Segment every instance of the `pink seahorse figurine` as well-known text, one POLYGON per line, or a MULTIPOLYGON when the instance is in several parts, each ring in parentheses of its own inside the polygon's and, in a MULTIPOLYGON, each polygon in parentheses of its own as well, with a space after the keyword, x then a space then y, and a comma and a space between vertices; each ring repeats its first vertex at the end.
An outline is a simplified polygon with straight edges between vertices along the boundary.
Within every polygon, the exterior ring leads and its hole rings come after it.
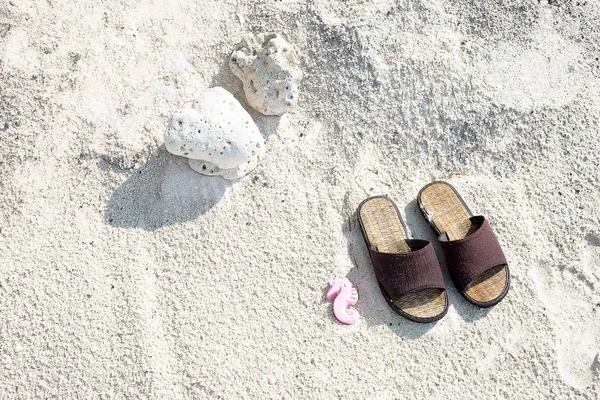
POLYGON ((347 278, 337 278, 329 283, 330 288, 326 295, 327 300, 335 299, 333 305, 333 311, 335 316, 341 323, 351 325, 358 321, 359 315, 355 309, 349 311, 348 307, 355 305, 358 300, 358 295, 357 291, 352 284, 347 278))

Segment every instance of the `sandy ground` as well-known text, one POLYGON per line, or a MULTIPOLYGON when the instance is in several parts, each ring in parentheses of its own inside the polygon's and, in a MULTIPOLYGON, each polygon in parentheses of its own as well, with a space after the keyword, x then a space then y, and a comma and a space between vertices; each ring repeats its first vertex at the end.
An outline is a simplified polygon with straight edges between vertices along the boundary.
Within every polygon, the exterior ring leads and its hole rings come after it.
POLYGON ((600 395, 600 139, 600 3, 596 0, 487 1, 394 0, 344 1, 1 0, 0 15, 0 399, 353 399, 429 398, 434 399, 598 399, 600 395), (356 220, 355 208, 367 195, 386 194, 396 201, 414 237, 435 238, 414 204, 418 190, 433 179, 445 179, 457 187, 474 212, 488 216, 510 261, 513 280, 509 296, 495 308, 482 311, 463 300, 445 274, 452 306, 446 318, 435 324, 415 324, 393 314, 380 294, 356 220), (203 89, 217 85, 225 87, 250 111, 266 140, 267 152, 252 175, 234 183, 194 173, 183 159, 166 153, 162 138, 172 110, 186 106, 203 89), (264 117, 248 108, 240 83, 228 68, 229 53, 244 34, 265 31, 281 32, 296 46, 302 66, 301 98, 294 112, 280 117, 264 117), (330 278, 346 275, 358 287, 360 320, 355 326, 343 326, 334 319, 324 295, 330 278))

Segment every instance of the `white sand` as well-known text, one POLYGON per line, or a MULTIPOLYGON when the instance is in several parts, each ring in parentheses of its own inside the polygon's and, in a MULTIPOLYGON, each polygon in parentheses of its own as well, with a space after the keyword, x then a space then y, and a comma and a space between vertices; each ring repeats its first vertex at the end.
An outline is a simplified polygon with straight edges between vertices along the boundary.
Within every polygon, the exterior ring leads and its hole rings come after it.
POLYGON ((528 399, 597 399, 600 395, 600 60, 600 5, 598 1, 444 1, 438 0, 302 1, 96 0, 4 0, 0 7, 0 399, 271 399, 403 398, 528 399), (489 217, 510 262, 513 279, 509 296, 492 310, 480 310, 461 298, 445 273, 452 305, 447 316, 437 324, 416 324, 399 317, 386 305, 378 288, 353 211, 366 195, 387 194, 397 202, 413 236, 435 239, 413 201, 419 189, 434 178, 453 183, 474 211, 489 217), (296 110, 280 118, 251 113, 267 141, 267 152, 251 175, 233 184, 192 172, 184 159, 167 154, 161 140, 172 110, 184 107, 203 89, 216 85, 226 87, 248 110, 240 83, 228 69, 230 52, 245 33, 273 30, 285 34, 298 50, 304 74, 296 110), (329 279, 345 275, 358 286, 360 321, 350 328, 335 321, 324 295, 329 279))

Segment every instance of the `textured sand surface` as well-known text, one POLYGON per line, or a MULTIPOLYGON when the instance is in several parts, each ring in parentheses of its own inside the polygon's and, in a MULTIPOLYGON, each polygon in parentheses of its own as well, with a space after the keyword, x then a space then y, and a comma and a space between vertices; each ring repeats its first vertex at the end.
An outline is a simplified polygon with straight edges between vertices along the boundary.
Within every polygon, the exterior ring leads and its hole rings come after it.
POLYGON ((0 399, 335 399, 339 398, 596 399, 600 398, 600 7, 599 1, 479 1, 403 0, 341 1, 4 0, 0 2, 0 399), (380 294, 356 220, 355 208, 367 195, 386 194, 396 201, 413 236, 434 239, 414 200, 421 187, 435 178, 452 182, 475 212, 487 215, 503 246, 513 273, 512 290, 500 305, 484 311, 463 300, 444 272, 452 305, 447 316, 436 324, 415 324, 393 314, 380 294), (251 175, 235 183, 194 173, 183 159, 167 153, 161 140, 172 110, 185 107, 203 89, 217 85, 227 88, 252 115, 266 140, 267 152, 251 175), (296 47, 304 74, 297 108, 282 117, 265 117, 247 107, 240 82, 228 69, 230 52, 245 34, 263 31, 282 32, 296 47), (345 275, 358 287, 360 320, 355 326, 342 326, 331 315, 331 304, 323 299, 329 279, 345 275))

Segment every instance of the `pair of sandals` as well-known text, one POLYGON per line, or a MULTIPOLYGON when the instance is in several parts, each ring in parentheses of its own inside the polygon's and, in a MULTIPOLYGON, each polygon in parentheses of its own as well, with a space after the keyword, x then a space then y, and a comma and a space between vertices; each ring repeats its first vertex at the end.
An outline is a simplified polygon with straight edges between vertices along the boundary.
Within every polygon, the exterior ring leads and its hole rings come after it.
MULTIPOLYGON (((367 199, 358 206, 358 217, 376 276, 383 294, 391 308, 403 317, 416 322, 431 322, 439 320, 447 313, 449 304, 441 269, 432 244, 428 240, 409 239, 405 225, 394 202, 385 196, 375 196, 367 199)), ((505 256, 486 218, 482 216, 474 216, 454 187, 445 182, 437 181, 426 185, 419 193, 417 199, 419 208, 437 235, 451 276, 458 290, 466 300, 480 307, 490 307, 502 300, 508 292, 510 281, 510 274, 505 256)))

